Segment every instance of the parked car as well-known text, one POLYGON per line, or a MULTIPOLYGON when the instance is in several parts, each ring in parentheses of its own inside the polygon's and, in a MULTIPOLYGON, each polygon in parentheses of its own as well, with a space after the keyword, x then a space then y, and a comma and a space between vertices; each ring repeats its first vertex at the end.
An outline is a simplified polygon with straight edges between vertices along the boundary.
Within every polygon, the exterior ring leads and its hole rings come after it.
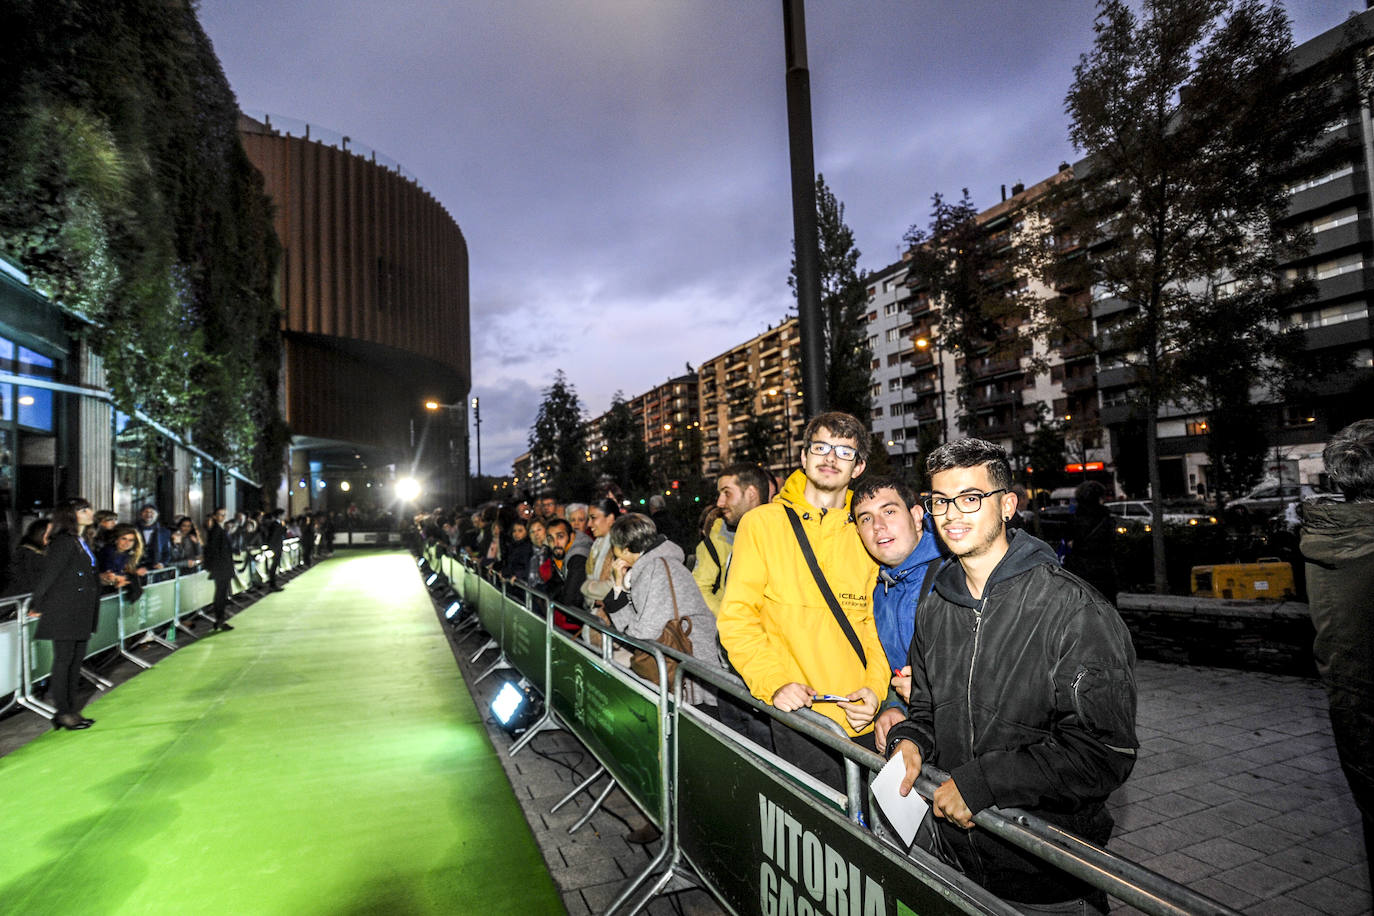
MULTIPOLYGON (((1211 514, 1203 503, 1192 500, 1166 500, 1163 509, 1163 519, 1166 525, 1186 526, 1193 527, 1218 524, 1219 520, 1215 515, 1211 514)), ((1115 515, 1123 519, 1127 525, 1143 525, 1146 531, 1152 523, 1153 511, 1149 500, 1126 500, 1105 503, 1106 508, 1115 515)))
POLYGON ((1265 516, 1279 513, 1285 509, 1289 504, 1321 498, 1342 500, 1341 494, 1334 492, 1321 490, 1311 485, 1286 482, 1281 484, 1277 481, 1272 480, 1262 483, 1245 496, 1229 502, 1226 507, 1228 513, 1233 511, 1265 516))

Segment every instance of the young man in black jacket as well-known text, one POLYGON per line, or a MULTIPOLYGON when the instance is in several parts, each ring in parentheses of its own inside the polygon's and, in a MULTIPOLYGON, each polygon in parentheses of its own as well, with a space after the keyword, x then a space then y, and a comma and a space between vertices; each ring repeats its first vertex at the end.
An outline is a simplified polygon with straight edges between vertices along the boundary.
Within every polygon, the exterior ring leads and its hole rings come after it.
POLYGON ((1007 521, 1017 506, 1004 450, 984 440, 963 439, 939 447, 927 460, 932 489, 926 507, 944 544, 959 562, 946 564, 918 609, 909 662, 912 669, 910 716, 889 731, 886 755, 901 754, 907 769, 901 792, 907 794, 926 759, 952 776, 933 793, 934 818, 916 839, 928 850, 950 861, 983 886, 1029 913, 1081 912, 1084 906, 1107 912, 1107 896, 972 824, 974 815, 990 806, 1024 809, 1099 844, 1106 844, 1113 824, 1104 801, 1128 776, 1136 759, 1134 653, 1129 634, 1113 606, 1088 584, 1060 567, 1053 549, 1023 530, 1008 531, 1007 521))

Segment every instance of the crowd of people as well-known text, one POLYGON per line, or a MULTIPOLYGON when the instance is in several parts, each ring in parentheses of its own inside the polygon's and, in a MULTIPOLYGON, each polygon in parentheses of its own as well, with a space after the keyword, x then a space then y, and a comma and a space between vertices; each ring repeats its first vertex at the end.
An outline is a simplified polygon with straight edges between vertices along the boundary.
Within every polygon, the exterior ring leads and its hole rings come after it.
POLYGON ((118 592, 126 602, 138 602, 150 574, 173 567, 187 573, 204 570, 216 586, 211 606, 212 633, 234 630, 227 618, 228 599, 236 568, 236 556, 258 547, 268 548, 268 584, 271 591, 283 591, 276 578, 285 539, 300 537, 302 564, 309 565, 314 559, 317 541, 322 552, 330 552, 329 528, 320 526, 311 512, 287 521, 283 509, 235 514, 231 519, 224 507, 216 507, 199 526, 190 516, 178 516, 170 526, 162 525, 157 507, 145 504, 132 521, 122 522, 114 510, 94 510, 86 499, 66 500, 47 517, 29 522, 10 560, 4 595, 30 595, 29 613, 37 618, 33 638, 52 641, 54 658, 47 696, 57 710, 52 720, 54 729, 85 730, 95 721, 80 714, 79 679, 89 640, 97 627, 101 596, 118 592))
MULTIPOLYGON (((555 493, 466 513, 433 513, 416 517, 416 536, 470 558, 492 574, 516 581, 633 638, 658 641, 739 676, 754 697, 784 713, 807 707, 833 720, 857 745, 903 761, 907 795, 926 760, 952 775, 936 792, 918 843, 1027 912, 1069 912, 1068 905, 1106 911, 1106 896, 972 825, 975 814, 992 805, 1025 809, 1098 843, 1106 843, 1113 824, 1105 800, 1129 775, 1136 755, 1134 652, 1127 629, 1103 591, 1063 566, 1055 550, 1019 526, 1019 502, 1005 451, 978 438, 949 442, 928 457, 929 495, 923 498, 898 477, 863 478, 870 437, 860 421, 833 411, 813 418, 803 434, 798 469, 779 484, 765 468, 741 463, 724 468, 716 481, 717 499, 687 538, 662 529, 651 514, 629 513, 613 487, 585 502, 562 502, 555 493)), ((789 762, 837 787, 843 784, 843 759, 827 747, 703 682, 695 685, 686 700, 789 762)), ((655 670, 622 652, 618 660, 648 678, 655 670)), ((555 609, 555 625, 575 634, 582 624, 555 609)))

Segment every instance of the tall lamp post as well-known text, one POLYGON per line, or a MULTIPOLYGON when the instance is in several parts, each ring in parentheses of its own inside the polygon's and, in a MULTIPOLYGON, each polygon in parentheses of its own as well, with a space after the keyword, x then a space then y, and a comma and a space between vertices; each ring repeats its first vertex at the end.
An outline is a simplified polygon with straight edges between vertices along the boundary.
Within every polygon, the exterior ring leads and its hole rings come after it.
POLYGON ((765 393, 770 397, 782 397, 784 405, 786 450, 785 461, 791 461, 792 437, 790 409, 791 400, 795 393, 792 389, 780 389, 775 387, 770 389, 765 393))
POLYGON ((924 351, 933 346, 935 350, 935 357, 934 364, 936 369, 940 404, 941 428, 941 443, 948 439, 948 427, 945 388, 943 378, 943 348, 938 338, 932 339, 923 336, 916 339, 915 344, 918 349, 924 351))
POLYGON ((478 481, 482 477, 481 470, 480 429, 481 422, 479 398, 474 396, 471 400, 471 406, 473 410, 476 434, 476 469, 478 481))
MULTIPOLYGON (((471 405, 476 415, 477 445, 477 478, 481 478, 480 449, 480 422, 479 399, 474 396, 471 400, 471 405)), ((448 411, 462 410, 465 405, 460 403, 445 404, 433 399, 424 402, 425 409, 432 412, 441 410, 448 411)), ((466 467, 463 472, 466 476, 466 467)), ((461 498, 460 494, 454 495, 461 498)))

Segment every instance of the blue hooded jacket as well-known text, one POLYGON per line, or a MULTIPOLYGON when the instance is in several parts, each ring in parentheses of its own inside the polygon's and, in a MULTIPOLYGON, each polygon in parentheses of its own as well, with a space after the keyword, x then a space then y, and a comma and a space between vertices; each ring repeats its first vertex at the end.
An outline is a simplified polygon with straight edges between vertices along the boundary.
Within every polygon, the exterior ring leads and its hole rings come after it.
POLYGON ((910 555, 895 568, 880 565, 873 597, 873 610, 880 639, 891 669, 897 669, 906 665, 913 636, 916 604, 919 600, 927 564, 940 561, 941 557, 937 536, 928 525, 923 528, 920 540, 910 555))

